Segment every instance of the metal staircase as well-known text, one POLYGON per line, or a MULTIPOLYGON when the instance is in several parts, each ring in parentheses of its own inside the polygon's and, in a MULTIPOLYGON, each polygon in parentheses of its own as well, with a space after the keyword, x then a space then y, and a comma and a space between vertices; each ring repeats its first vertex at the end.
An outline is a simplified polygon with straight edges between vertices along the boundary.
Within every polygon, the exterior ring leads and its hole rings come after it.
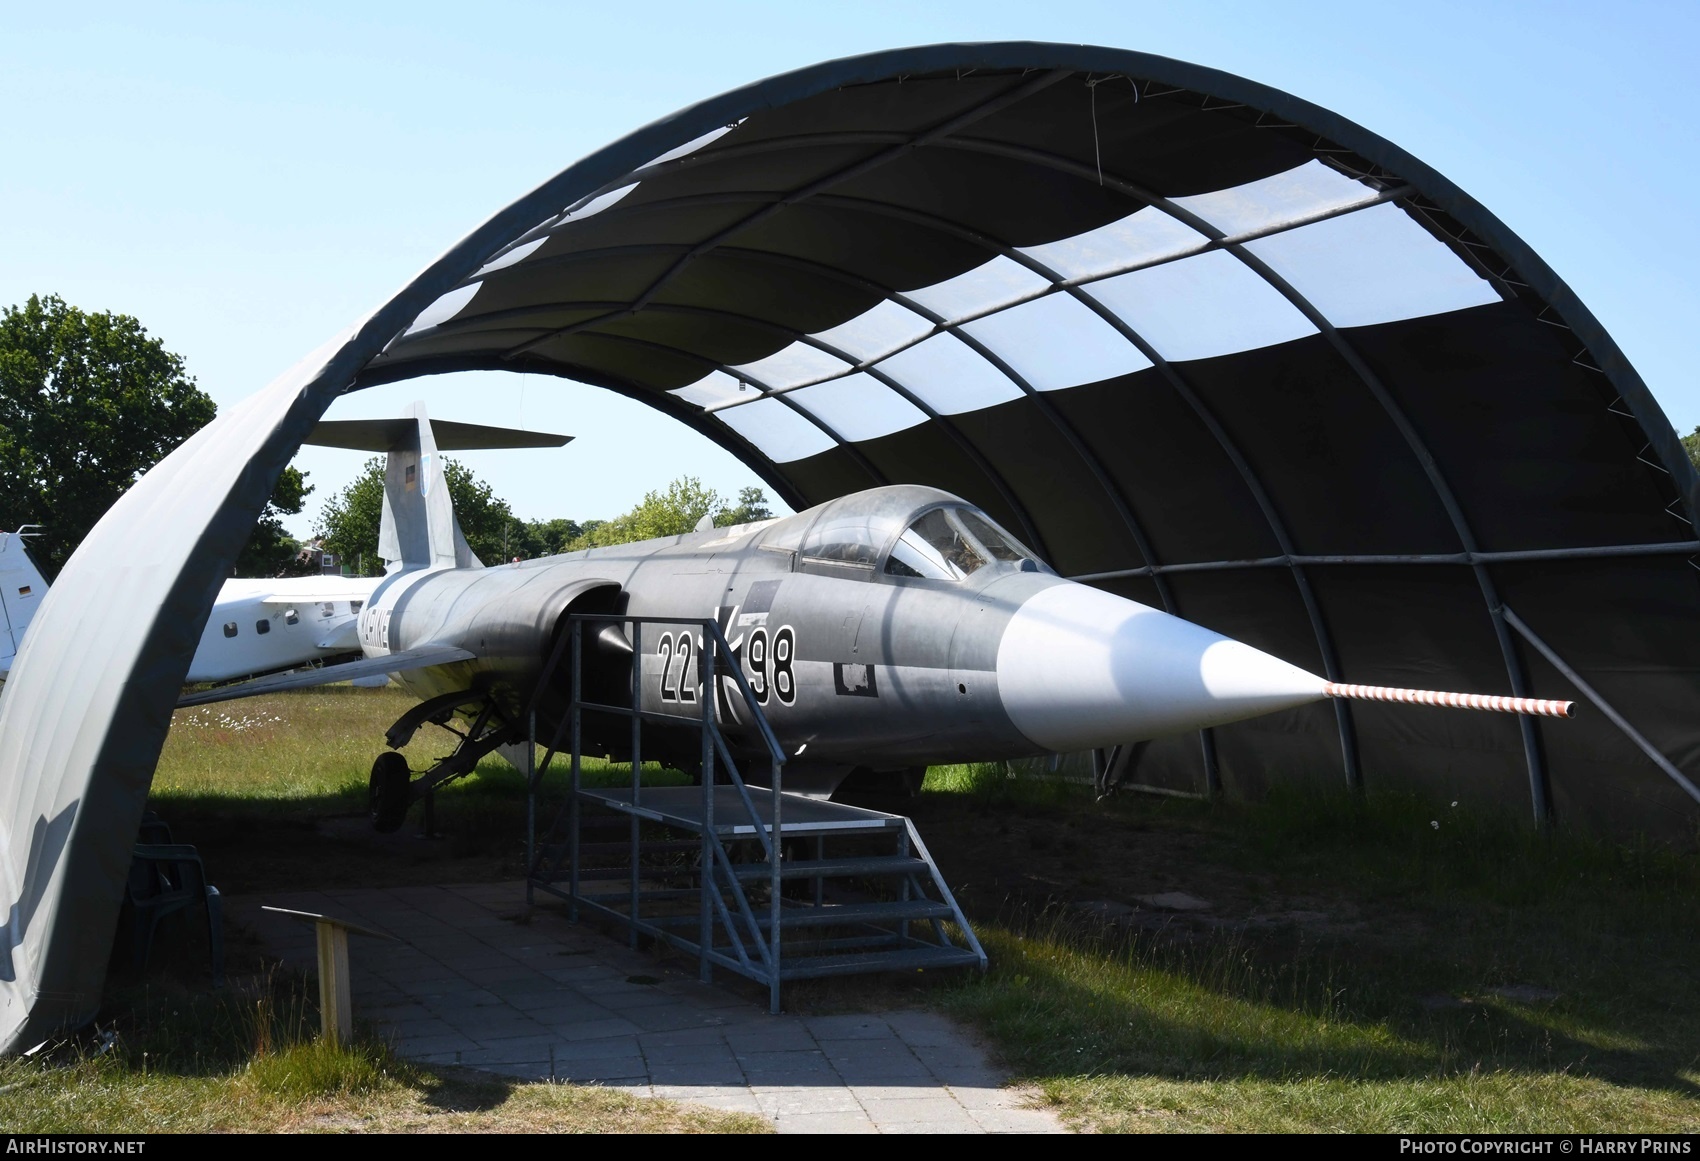
POLYGON ((549 663, 545 681, 567 652, 571 662, 571 702, 543 761, 530 772, 527 896, 539 890, 566 899, 573 919, 587 912, 622 924, 634 944, 643 935, 696 955, 702 980, 719 966, 768 986, 771 1011, 778 1013, 784 981, 837 975, 986 964, 986 956, 909 818, 782 792, 784 754, 716 621, 572 614, 549 663), (584 700, 582 646, 586 626, 603 633, 611 622, 628 629, 634 668, 631 689, 641 690, 644 626, 664 625, 696 631, 701 714, 690 719, 584 700), (692 725, 700 732, 702 776, 697 786, 646 787, 641 784, 643 722, 692 725), (631 719, 631 780, 624 786, 588 788, 582 784, 582 714, 617 714, 631 719), (733 695, 766 754, 770 787, 748 786, 719 728, 733 695), (536 834, 542 780, 565 740, 571 766, 569 787, 546 834, 536 834))

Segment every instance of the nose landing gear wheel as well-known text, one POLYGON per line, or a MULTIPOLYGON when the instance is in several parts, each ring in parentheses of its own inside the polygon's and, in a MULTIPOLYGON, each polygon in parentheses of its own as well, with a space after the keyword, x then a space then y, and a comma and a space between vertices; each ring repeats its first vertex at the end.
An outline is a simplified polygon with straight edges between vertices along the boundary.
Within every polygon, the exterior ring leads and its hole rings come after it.
POLYGON ((378 755, 372 766, 369 781, 369 795, 370 815, 373 829, 381 833, 393 833, 402 825, 410 804, 409 793, 411 771, 404 756, 394 751, 387 751, 378 755))

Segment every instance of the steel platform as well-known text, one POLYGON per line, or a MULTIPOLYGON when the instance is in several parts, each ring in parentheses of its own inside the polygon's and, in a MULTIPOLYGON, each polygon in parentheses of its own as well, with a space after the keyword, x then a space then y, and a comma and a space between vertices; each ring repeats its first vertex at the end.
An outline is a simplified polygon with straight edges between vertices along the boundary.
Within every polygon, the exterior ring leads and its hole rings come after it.
MULTIPOLYGON (((579 794, 584 801, 697 834, 704 830, 707 807, 701 788, 695 786, 633 789, 632 787, 582 789, 579 794)), ((781 830, 787 837, 831 833, 870 833, 903 828, 905 817, 784 792, 780 793, 781 830)), ((715 787, 712 802, 715 834, 726 838, 755 836, 759 826, 749 820, 749 813, 737 788, 727 785, 715 787)), ((764 820, 773 816, 773 791, 750 785, 746 791, 758 814, 764 817, 758 829, 767 834, 773 827, 764 820)))

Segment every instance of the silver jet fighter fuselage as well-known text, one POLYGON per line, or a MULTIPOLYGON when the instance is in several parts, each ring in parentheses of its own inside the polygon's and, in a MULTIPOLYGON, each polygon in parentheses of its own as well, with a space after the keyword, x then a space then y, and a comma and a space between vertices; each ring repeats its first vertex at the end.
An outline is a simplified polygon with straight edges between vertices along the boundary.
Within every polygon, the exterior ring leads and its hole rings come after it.
MULTIPOLYGON (((521 764, 534 715, 538 739, 557 737, 572 702, 571 673, 580 673, 580 702, 617 708, 582 713, 582 752, 630 758, 632 700, 659 729, 645 730, 644 756, 696 773, 701 755, 700 718, 711 710, 730 745, 752 756, 762 749, 756 713, 724 671, 705 689, 701 665, 704 622, 717 624, 783 752, 786 789, 829 794, 851 773, 896 774, 913 787, 927 765, 1099 749, 1222 724, 1338 696, 1567 717, 1570 703, 1338 684, 1161 610, 1062 578, 975 506, 935 488, 905 484, 850 494, 786 518, 486 568, 470 550, 455 519, 431 422, 418 404, 404 421, 347 421, 342 444, 388 448, 379 550, 387 571, 358 615, 359 661, 273 675, 186 696, 181 706, 389 673, 420 700, 386 734, 393 751, 426 722, 467 724, 457 750, 416 781, 400 753, 380 754, 372 775, 375 826, 394 829, 411 801, 474 769, 482 755, 499 750, 521 764), (582 635, 576 661, 554 667, 570 624, 582 635)), ((535 446, 543 436, 455 425, 458 445, 535 446)))
MULTIPOLYGON (((397 673, 397 681, 422 700, 479 688, 516 714, 534 693, 564 611, 718 621, 787 756, 787 788, 827 791, 851 769, 894 770, 1085 749, 1243 718, 1320 698, 1321 679, 1166 613, 1060 578, 982 512, 950 494, 920 486, 894 486, 853 494, 790 517, 484 569, 441 567, 403 571, 384 580, 360 615, 359 640, 369 657, 451 645, 474 655, 470 659, 397 673)), ((586 691, 629 705, 632 635, 641 656, 641 708, 688 722, 701 717, 701 698, 715 695, 725 734, 755 745, 742 697, 699 687, 700 630, 650 624, 585 639, 586 691)), ((594 750, 620 756, 629 726, 586 719, 587 739, 594 750)), ((681 730, 675 758, 688 766, 696 735, 681 730)), ((541 703, 558 715, 567 703, 563 670, 561 688, 541 703)))

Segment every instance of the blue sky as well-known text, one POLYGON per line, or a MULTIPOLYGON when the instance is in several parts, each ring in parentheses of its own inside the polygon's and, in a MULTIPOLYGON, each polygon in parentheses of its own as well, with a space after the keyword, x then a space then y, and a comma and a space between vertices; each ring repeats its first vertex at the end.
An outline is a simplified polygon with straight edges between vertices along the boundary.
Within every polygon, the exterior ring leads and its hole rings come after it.
MULTIPOLYGON (((1691 370, 1700 228, 1695 206, 1700 5, 1435 2, 1423 5, 1167 3, 756 3, 607 5, 502 3, 42 5, 0 1, 0 304, 51 291, 84 308, 130 312, 186 359, 199 384, 223 405, 245 396, 370 307, 490 213, 583 154, 673 109, 763 76, 863 50, 951 40, 1032 39, 1099 43, 1163 54, 1242 74, 1339 111, 1400 144, 1477 197, 1538 251, 1614 334, 1681 432, 1700 426, 1700 386, 1691 370)), ((541 377, 486 375, 389 386, 338 403, 334 416, 383 415, 420 396, 441 416, 570 432, 580 438, 563 451, 465 457, 524 517, 609 517, 684 472, 729 494, 755 477, 705 440, 633 402, 541 377), (632 471, 633 438, 648 454, 632 471)), ((300 462, 319 490, 297 527, 359 467, 354 453, 307 451, 300 462)))

